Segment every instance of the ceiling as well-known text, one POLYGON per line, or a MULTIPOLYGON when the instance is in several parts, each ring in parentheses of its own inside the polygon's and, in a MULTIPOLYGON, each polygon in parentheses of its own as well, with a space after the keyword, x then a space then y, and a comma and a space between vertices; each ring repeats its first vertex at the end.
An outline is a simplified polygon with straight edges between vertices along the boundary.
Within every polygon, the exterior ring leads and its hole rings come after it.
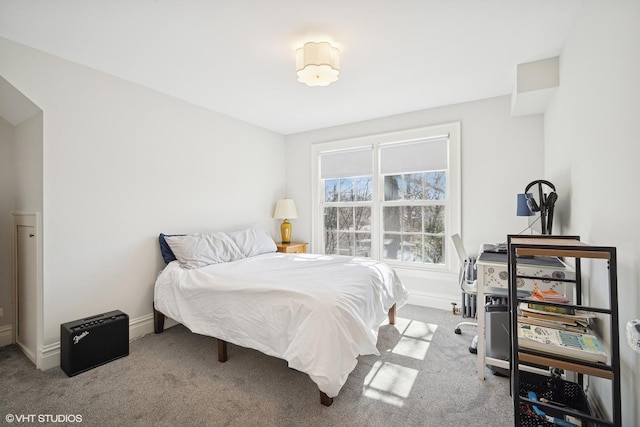
MULTIPOLYGON (((235 0, 0 0, 0 36, 285 135, 326 127, 507 94, 511 92, 517 64, 558 56, 583 0, 323 0, 235 0), (296 81, 295 50, 307 41, 326 41, 334 42, 341 52, 341 69, 339 81, 326 87, 309 87, 296 81)), ((0 115, 7 116, 1 109, 12 108, 1 101, 0 115)), ((0 84, 0 97, 5 98, 4 89, 0 84)))

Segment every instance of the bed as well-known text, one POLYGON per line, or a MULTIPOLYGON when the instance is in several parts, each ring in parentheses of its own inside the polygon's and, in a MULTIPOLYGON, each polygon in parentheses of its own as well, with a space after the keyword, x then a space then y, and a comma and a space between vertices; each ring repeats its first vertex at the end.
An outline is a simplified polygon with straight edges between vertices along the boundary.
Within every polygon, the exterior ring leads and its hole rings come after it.
POLYGON ((357 257, 278 253, 271 237, 263 229, 249 229, 231 233, 211 233, 167 236, 160 234, 160 246, 167 265, 158 275, 154 289, 154 328, 156 333, 163 332, 165 316, 174 319, 195 333, 218 338, 218 361, 227 361, 227 343, 254 349, 266 354, 286 360, 291 368, 306 373, 319 388, 321 403, 329 407, 355 367, 358 355, 379 354, 376 346, 378 329, 388 316, 390 323, 394 323, 395 310, 406 302, 408 294, 394 270, 382 262, 357 257))

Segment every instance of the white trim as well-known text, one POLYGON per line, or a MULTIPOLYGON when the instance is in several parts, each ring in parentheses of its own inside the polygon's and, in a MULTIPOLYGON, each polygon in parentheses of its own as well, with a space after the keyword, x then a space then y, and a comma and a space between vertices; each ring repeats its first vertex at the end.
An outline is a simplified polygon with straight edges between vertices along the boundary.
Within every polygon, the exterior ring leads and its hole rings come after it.
POLYGON ((12 325, 7 325, 3 326, 0 326, 0 347, 3 347, 9 345, 13 343, 13 330, 12 325))
POLYGON ((38 367, 37 364, 37 351, 35 350, 30 349, 17 340, 15 343, 16 345, 32 363, 38 367))
POLYGON ((598 417, 602 419, 611 419, 607 410, 605 406, 599 396, 597 392, 593 389, 589 389, 586 394, 587 394, 587 398, 592 410, 594 416, 598 417))
MULTIPOLYGON (((323 237, 320 228, 322 221, 322 213, 318 202, 322 193, 319 165, 318 159, 320 154, 332 151, 361 148, 373 148, 374 173, 373 188, 374 194, 380 195, 379 157, 377 148, 382 144, 409 141, 448 135, 449 139, 449 173, 447 178, 448 194, 453 196, 447 202, 447 221, 449 226, 447 230, 448 235, 461 234, 461 179, 460 122, 450 123, 394 132, 312 144, 311 149, 311 219, 312 253, 323 253, 323 237)), ((380 241, 380 200, 374 200, 372 205, 371 234, 372 241, 380 241)), ((445 271, 456 272, 458 267, 456 255, 451 245, 446 245, 446 255, 447 263, 445 271)), ((372 247, 374 259, 380 259, 379 244, 372 247)), ((442 270, 441 266, 415 266, 427 270, 442 270)))
POLYGON ((146 315, 129 321, 129 335, 130 341, 141 337, 150 333, 153 333, 154 329, 153 318, 153 313, 146 315))
POLYGON ((452 310, 452 302, 459 303, 460 296, 447 296, 440 293, 436 293, 417 291, 410 291, 409 297, 407 303, 409 304, 445 310, 452 310))
MULTIPOLYGON (((32 226, 35 228, 36 246, 36 310, 37 315, 36 324, 36 349, 27 351, 22 345, 18 345, 32 360, 35 364, 37 368, 41 369, 42 360, 37 349, 42 347, 44 326, 43 312, 43 262, 42 217, 41 212, 12 212, 13 219, 12 236, 12 302, 14 309, 13 325, 17 325, 18 320, 17 299, 17 241, 16 226, 32 226)), ((13 328, 13 342, 16 342, 16 334, 17 328, 13 328)))
POLYGON ((60 366, 60 342, 54 343, 40 348, 38 354, 40 362, 39 366, 37 368, 44 371, 50 369, 60 366))
MULTIPOLYGON (((60 366, 60 342, 56 342, 45 346, 41 347, 38 353, 38 357, 40 361, 40 365, 37 369, 46 370, 58 367, 60 366)), ((129 320, 129 342, 153 332, 153 313, 129 320)))

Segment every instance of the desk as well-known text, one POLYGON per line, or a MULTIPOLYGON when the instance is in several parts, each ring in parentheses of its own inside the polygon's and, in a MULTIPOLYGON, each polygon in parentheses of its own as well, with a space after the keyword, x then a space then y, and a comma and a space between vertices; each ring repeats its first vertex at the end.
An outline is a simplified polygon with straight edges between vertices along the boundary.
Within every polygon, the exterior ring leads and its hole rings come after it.
MULTIPOLYGON (((478 331, 477 354, 477 369, 479 379, 485 380, 485 366, 488 365, 509 369, 509 361, 486 357, 485 338, 485 295, 500 293, 506 296, 508 292, 508 274, 507 253, 480 252, 476 262, 477 274, 477 317, 478 331)), ((535 257, 531 258, 518 258, 518 274, 534 277, 540 277, 540 279, 519 279, 518 284, 519 291, 530 294, 536 285, 542 290, 554 289, 559 293, 566 295, 565 283, 551 280, 555 279, 575 279, 575 271, 556 257, 535 257)))

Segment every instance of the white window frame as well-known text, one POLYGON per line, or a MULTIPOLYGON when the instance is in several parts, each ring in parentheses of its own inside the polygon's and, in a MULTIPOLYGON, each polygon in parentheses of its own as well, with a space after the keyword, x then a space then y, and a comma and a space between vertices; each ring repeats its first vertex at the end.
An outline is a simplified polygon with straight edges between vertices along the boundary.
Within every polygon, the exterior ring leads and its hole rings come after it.
POLYGON ((313 144, 311 148, 311 168, 312 178, 311 198, 312 252, 321 254, 324 249, 323 234, 323 214, 320 196, 324 197, 324 189, 320 175, 320 156, 325 153, 350 149, 369 148, 373 149, 373 191, 371 229, 371 240, 378 243, 372 246, 372 258, 380 260, 382 243, 381 226, 382 207, 384 203, 384 193, 380 190, 384 185, 384 179, 380 173, 379 147, 384 144, 401 143, 445 136, 449 137, 448 148, 447 198, 445 213, 446 228, 445 243, 445 264, 412 263, 390 260, 384 260, 389 264, 402 269, 413 269, 446 272, 457 272, 457 258, 448 236, 461 232, 461 175, 460 122, 445 124, 355 138, 318 143, 313 144))

